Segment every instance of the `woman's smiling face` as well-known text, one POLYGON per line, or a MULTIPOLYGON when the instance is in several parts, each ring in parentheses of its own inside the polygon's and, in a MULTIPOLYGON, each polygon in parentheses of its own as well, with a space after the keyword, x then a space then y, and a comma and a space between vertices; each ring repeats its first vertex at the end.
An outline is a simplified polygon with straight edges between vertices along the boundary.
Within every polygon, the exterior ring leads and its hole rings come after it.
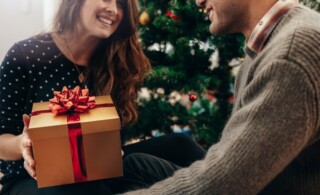
POLYGON ((85 0, 82 6, 80 14, 80 19, 77 25, 77 29, 79 34, 98 37, 101 38, 107 38, 111 36, 117 29, 123 18, 123 6, 124 0, 85 0))

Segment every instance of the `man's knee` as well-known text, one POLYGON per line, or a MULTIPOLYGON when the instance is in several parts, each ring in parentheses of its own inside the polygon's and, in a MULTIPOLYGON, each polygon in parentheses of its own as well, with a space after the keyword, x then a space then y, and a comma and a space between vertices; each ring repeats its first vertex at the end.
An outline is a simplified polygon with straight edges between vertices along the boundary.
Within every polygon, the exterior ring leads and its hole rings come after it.
POLYGON ((127 170, 140 170, 144 172, 149 171, 147 172, 152 172, 161 170, 170 172, 170 173, 175 171, 175 170, 179 169, 179 167, 165 160, 148 154, 140 153, 134 153, 130 154, 124 158, 124 169, 127 170))
POLYGON ((142 153, 133 153, 126 156, 123 161, 124 166, 126 167, 130 166, 129 167, 135 166, 134 167, 138 168, 154 162, 157 161, 156 157, 153 156, 148 154, 142 153))
POLYGON ((176 143, 194 143, 194 140, 188 135, 181 133, 173 133, 171 134, 170 135, 170 139, 171 139, 176 143))

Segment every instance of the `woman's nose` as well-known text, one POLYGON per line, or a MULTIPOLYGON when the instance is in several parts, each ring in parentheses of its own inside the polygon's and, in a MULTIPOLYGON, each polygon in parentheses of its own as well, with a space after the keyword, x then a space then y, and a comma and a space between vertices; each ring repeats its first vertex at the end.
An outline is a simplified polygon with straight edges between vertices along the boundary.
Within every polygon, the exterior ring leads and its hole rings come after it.
POLYGON ((107 14, 113 15, 117 15, 118 10, 117 5, 117 4, 116 0, 113 0, 109 1, 109 2, 107 6, 106 11, 109 13, 107 14))

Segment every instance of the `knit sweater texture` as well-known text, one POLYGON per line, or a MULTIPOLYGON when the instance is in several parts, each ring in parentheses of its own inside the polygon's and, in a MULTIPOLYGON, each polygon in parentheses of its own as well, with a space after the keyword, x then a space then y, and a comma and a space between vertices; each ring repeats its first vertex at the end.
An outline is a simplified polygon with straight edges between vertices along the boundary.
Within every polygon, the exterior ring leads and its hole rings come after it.
POLYGON ((237 76, 235 86, 235 102, 232 114, 224 129, 220 141, 209 149, 205 159, 194 163, 190 167, 179 170, 171 177, 155 184, 149 188, 127 193, 132 195, 137 194, 202 194, 320 194, 320 143, 319 139, 320 85, 320 15, 301 5, 289 11, 281 20, 273 31, 265 47, 260 53, 256 54, 248 48, 245 48, 246 56, 237 76))

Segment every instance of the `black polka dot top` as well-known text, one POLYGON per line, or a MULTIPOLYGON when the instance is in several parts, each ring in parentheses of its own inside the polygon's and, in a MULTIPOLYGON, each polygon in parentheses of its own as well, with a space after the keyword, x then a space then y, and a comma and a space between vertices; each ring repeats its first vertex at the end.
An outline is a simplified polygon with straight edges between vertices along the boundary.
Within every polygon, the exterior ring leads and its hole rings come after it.
MULTIPOLYGON (((12 46, 6 55, 0 67, 0 134, 10 133, 16 135, 21 134, 23 128, 22 115, 25 113, 30 115, 33 102, 38 102, 47 101, 53 97, 53 91, 60 91, 64 85, 70 88, 80 85, 78 79, 78 74, 73 63, 64 56, 59 50, 55 44, 50 34, 43 34, 18 42, 12 46)), ((22 160, 18 161, 6 161, 0 160, 0 170, 4 175, 0 182, 3 184, 9 181, 17 175, 22 176, 27 174, 23 166, 22 160)))

